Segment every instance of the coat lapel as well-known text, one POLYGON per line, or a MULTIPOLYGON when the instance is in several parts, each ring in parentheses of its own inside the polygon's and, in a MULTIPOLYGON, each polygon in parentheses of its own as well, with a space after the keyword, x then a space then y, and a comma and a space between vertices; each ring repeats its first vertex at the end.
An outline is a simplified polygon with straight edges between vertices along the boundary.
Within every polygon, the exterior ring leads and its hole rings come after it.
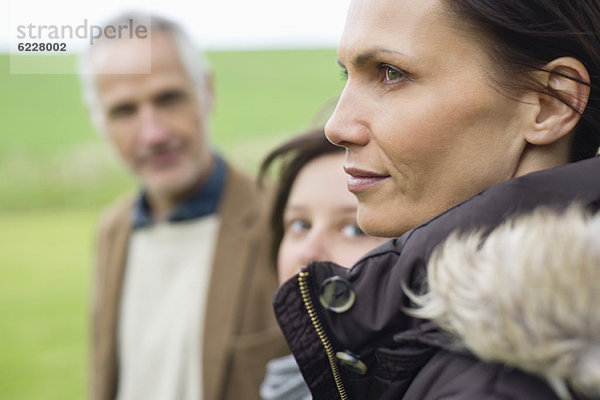
POLYGON ((204 400, 217 400, 223 390, 227 373, 231 339, 239 329, 237 325, 240 320, 240 305, 244 298, 244 282, 248 281, 246 275, 255 255, 257 235, 254 230, 259 211, 259 206, 253 182, 232 168, 228 168, 226 185, 220 205, 219 213, 221 221, 213 263, 205 316, 203 356, 204 400))
POLYGON ((119 313, 119 301, 126 261, 128 245, 131 234, 131 209, 133 205, 132 200, 128 199, 122 202, 106 216, 105 222, 106 229, 101 230, 99 241, 98 260, 94 306, 94 327, 93 332, 94 350, 94 369, 96 376, 93 377, 93 399, 106 400, 114 399, 116 395, 118 374, 117 359, 117 328, 119 313))

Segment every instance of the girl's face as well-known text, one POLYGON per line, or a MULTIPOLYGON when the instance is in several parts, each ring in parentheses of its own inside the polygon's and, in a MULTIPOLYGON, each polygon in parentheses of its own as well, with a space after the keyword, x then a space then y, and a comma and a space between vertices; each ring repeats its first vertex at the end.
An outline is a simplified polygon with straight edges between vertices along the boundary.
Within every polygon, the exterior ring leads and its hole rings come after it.
POLYGON ((346 188, 346 176, 342 168, 345 155, 341 152, 319 157, 306 164, 299 173, 292 187, 288 201, 284 211, 284 233, 278 253, 278 270, 280 282, 284 282, 313 260, 323 260, 332 261, 346 267, 351 267, 362 255, 386 240, 384 239, 367 236, 361 231, 356 222, 357 200, 346 188))
POLYGON ((335 111, 325 128, 329 140, 346 148, 345 169, 348 175, 348 188, 358 199, 358 222, 366 232, 383 236, 398 236, 417 225, 490 186, 515 176, 526 143, 522 133, 526 126, 524 117, 535 111, 535 107, 518 93, 511 98, 499 93, 490 83, 491 60, 477 41, 453 27, 439 0, 353 0, 338 51, 339 63, 347 73, 347 82, 335 111))

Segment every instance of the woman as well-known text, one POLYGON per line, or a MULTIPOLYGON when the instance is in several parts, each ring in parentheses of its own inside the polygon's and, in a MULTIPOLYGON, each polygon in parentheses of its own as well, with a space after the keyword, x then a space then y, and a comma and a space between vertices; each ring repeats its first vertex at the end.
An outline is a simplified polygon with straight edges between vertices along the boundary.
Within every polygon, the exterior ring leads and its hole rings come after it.
POLYGON ((427 262, 433 249, 453 232, 476 229, 491 230, 511 215, 527 213, 542 205, 561 210, 576 201, 585 205, 600 202, 600 159, 584 160, 597 154, 600 139, 599 100, 600 40, 597 24, 600 19, 599 0, 566 1, 466 0, 352 0, 338 52, 339 62, 349 79, 325 131, 330 141, 347 149, 344 168, 348 176, 348 187, 358 198, 358 222, 366 233, 399 237, 371 252, 348 271, 327 263, 313 263, 279 289, 274 302, 278 320, 315 399, 406 399, 553 398, 557 396, 544 381, 515 368, 483 360, 478 354, 455 348, 456 338, 425 319, 413 317, 404 311, 414 306, 403 288, 419 293, 426 289, 427 262), (323 298, 333 291, 335 298, 323 298))
MULTIPOLYGON (((282 161, 271 221, 271 228, 274 233, 273 252, 278 268, 278 275, 281 283, 289 279, 313 260, 328 260, 349 268, 363 255, 387 239, 365 235, 356 223, 356 199, 346 190, 346 178, 342 168, 344 157, 344 150, 328 142, 322 129, 316 129, 294 138, 275 149, 266 157, 261 166, 261 180, 274 162, 282 161)), ((261 388, 261 397, 266 400, 280 400, 310 399, 310 395, 292 355, 269 362, 266 379, 261 388)))

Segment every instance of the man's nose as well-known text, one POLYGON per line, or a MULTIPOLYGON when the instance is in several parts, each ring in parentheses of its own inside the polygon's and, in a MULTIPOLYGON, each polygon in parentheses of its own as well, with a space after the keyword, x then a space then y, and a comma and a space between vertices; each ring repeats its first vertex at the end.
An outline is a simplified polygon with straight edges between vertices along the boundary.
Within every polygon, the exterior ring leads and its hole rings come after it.
POLYGON ((143 107, 140 112, 139 139, 145 144, 152 145, 160 143, 168 139, 169 137, 167 125, 160 116, 156 109, 152 107, 143 107))

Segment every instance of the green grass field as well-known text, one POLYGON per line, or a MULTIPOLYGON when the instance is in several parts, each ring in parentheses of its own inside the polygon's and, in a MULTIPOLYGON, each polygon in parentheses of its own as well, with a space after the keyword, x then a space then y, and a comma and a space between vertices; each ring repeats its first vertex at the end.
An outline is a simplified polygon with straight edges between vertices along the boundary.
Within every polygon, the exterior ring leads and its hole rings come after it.
MULTIPOLYGON (((82 399, 86 397, 88 350, 88 304, 95 224, 101 208, 121 192, 135 189, 135 182, 124 173, 108 147, 93 131, 80 100, 78 80, 75 75, 15 75, 9 73, 9 57, 3 54, 0 58, 0 106, 3 132, 0 136, 0 291, 0 399, 82 399)), ((263 155, 278 142, 322 120, 323 116, 316 116, 340 91, 343 85, 336 64, 335 50, 296 50, 292 51, 216 52, 208 54, 215 72, 216 94, 213 140, 219 151, 241 166, 253 170, 263 155)))

